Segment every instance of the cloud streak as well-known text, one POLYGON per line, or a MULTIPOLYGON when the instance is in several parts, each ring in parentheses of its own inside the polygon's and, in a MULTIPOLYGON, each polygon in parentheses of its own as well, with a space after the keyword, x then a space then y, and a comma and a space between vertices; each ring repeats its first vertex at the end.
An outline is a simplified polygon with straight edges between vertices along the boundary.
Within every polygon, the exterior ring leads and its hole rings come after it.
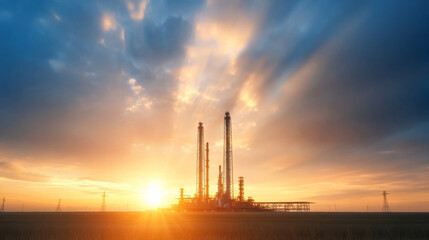
MULTIPOLYGON (((293 200, 297 198, 320 202, 318 209, 322 211, 329 201, 337 199, 351 210, 362 209, 349 196, 361 197, 375 205, 380 197, 378 192, 385 190, 421 197, 416 210, 427 211, 428 189, 424 187, 408 190, 408 185, 422 185, 429 169, 428 155, 429 91, 428 24, 425 17, 429 6, 425 1, 342 2, 334 5, 329 1, 208 1, 120 1, 68 2, 44 1, 40 4, 24 0, 14 3, 1 3, 0 18, 0 115, 0 151, 8 157, 1 160, 0 177, 5 181, 44 182, 54 175, 57 182, 73 182, 73 186, 113 184, 109 191, 120 193, 120 188, 130 181, 132 193, 143 180, 164 179, 167 190, 174 193, 179 187, 194 185, 195 131, 198 120, 204 122, 206 140, 211 142, 213 165, 222 163, 223 114, 227 109, 233 115, 235 172, 246 177, 250 196, 260 199, 293 200), (83 173, 69 169, 62 175, 32 172, 21 166, 26 164, 67 166, 68 162, 76 165, 83 173), (87 176, 98 180, 77 180, 87 176)), ((406 210, 404 201, 398 197, 397 209, 406 210)))

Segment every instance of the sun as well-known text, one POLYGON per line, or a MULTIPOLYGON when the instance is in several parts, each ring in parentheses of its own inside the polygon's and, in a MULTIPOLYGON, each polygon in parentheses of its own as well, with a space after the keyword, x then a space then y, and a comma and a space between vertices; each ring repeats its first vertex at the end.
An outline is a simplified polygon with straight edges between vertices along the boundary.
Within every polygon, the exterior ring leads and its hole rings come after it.
POLYGON ((149 185, 145 191, 144 194, 145 199, 148 206, 148 207, 153 208, 157 208, 162 204, 162 200, 163 194, 162 189, 159 183, 154 182, 154 183, 149 184, 149 185))

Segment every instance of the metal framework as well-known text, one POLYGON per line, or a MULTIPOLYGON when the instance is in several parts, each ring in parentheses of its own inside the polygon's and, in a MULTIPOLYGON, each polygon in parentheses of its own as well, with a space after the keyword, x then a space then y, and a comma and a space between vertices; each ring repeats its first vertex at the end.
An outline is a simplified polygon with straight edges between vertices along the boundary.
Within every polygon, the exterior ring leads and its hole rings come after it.
POLYGON ((382 192, 383 198, 383 203, 382 212, 391 212, 390 208, 388 204, 387 197, 388 193, 385 191, 382 192))
POLYGON ((196 178, 196 192, 194 196, 185 195, 182 187, 180 191, 179 203, 166 210, 177 211, 190 211, 194 212, 211 211, 246 212, 310 212, 310 205, 313 202, 255 202, 253 198, 249 197, 245 201, 244 194, 244 178, 239 176, 239 187, 238 185, 239 194, 236 200, 234 196, 233 158, 232 143, 232 130, 231 117, 229 112, 225 112, 224 123, 223 167, 219 164, 218 187, 217 194, 211 199, 209 193, 209 142, 204 147, 204 130, 203 123, 199 122, 197 138, 196 178))
POLYGON ((221 207, 222 205, 223 189, 223 183, 222 176, 221 165, 219 165, 219 169, 218 182, 218 190, 217 194, 218 202, 218 207, 221 207))
POLYGON ((313 202, 255 202, 254 205, 260 207, 260 208, 277 212, 310 212, 310 204, 313 204, 313 202))
POLYGON ((232 201, 230 200, 234 198, 233 179, 233 164, 232 141, 232 135, 231 118, 229 112, 225 112, 224 123, 224 159, 223 174, 224 174, 223 178, 224 184, 223 184, 225 189, 224 198, 225 203, 229 206, 231 202, 232 201))
POLYGON ((244 200, 244 179, 243 177, 239 177, 239 194, 237 200, 239 202, 243 202, 244 200))

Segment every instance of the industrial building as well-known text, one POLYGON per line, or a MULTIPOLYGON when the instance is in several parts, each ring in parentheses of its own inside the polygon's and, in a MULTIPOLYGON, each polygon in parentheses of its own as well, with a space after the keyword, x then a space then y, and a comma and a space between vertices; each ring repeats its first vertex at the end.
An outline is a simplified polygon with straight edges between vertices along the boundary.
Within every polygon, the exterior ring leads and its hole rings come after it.
POLYGON ((170 210, 177 211, 264 211, 287 212, 310 212, 310 206, 313 202, 257 202, 251 197, 245 199, 244 194, 244 177, 238 177, 238 186, 239 192, 237 197, 234 196, 233 154, 232 143, 232 131, 231 116, 229 112, 226 112, 224 118, 224 138, 223 161, 223 166, 219 165, 218 172, 217 193, 210 197, 209 184, 209 143, 204 141, 204 127, 202 122, 198 123, 197 146, 196 177, 196 192, 193 197, 184 195, 184 189, 180 188, 180 195, 178 204, 172 206, 170 210))

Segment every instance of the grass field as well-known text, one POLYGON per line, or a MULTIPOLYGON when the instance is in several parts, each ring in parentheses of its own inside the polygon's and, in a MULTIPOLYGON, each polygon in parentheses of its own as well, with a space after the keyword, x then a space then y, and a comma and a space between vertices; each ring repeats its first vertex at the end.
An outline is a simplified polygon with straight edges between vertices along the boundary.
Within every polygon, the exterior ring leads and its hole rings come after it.
POLYGON ((0 214, 0 239, 132 239, 309 239, 425 239, 429 239, 429 213, 392 213, 388 214, 376 213, 177 213, 155 212, 140 213, 134 212, 112 212, 108 213, 6 213, 0 214))

